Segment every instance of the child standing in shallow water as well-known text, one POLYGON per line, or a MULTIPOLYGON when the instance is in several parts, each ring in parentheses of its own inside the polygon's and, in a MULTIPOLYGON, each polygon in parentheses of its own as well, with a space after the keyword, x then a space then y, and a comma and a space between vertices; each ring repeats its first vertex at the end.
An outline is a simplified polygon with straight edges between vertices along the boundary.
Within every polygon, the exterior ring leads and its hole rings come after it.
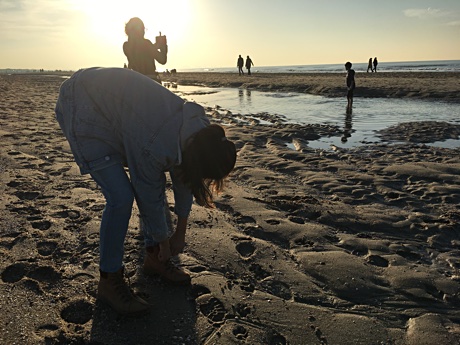
POLYGON ((355 87, 355 82, 354 75, 355 77, 355 72, 352 68, 351 70, 352 64, 351 62, 346 62, 345 67, 347 71, 346 79, 347 91, 347 102, 348 100, 347 106, 347 110, 350 111, 352 107, 353 103, 353 94, 355 87))

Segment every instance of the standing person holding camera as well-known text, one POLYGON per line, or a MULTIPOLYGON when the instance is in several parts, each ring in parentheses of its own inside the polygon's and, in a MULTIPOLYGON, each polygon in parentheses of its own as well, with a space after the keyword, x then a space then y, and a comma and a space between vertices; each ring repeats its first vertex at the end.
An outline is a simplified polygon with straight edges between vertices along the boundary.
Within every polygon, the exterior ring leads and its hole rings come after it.
POLYGON ((129 39, 123 44, 123 50, 128 60, 128 68, 150 77, 160 83, 159 73, 156 71, 155 60, 163 65, 167 62, 167 56, 168 48, 166 40, 166 36, 161 35, 156 37, 156 42, 152 43, 149 39, 144 38, 145 30, 144 24, 140 18, 134 17, 129 20, 125 27, 125 32, 129 39))

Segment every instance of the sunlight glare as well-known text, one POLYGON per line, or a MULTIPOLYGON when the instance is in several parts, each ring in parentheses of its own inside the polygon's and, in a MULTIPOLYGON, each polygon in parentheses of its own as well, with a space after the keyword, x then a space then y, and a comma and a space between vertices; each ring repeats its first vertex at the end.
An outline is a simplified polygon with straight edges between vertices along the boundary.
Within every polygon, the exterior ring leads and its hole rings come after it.
POLYGON ((91 24, 88 29, 92 32, 93 37, 102 38, 108 43, 115 44, 120 44, 127 38, 124 32, 124 25, 131 17, 138 17, 143 21, 146 28, 145 38, 149 38, 153 43, 161 30, 162 35, 166 35, 169 43, 174 42, 178 45, 191 16, 191 8, 189 0, 165 0, 161 1, 131 0, 126 1, 114 0, 79 0, 77 6, 88 15, 91 24))

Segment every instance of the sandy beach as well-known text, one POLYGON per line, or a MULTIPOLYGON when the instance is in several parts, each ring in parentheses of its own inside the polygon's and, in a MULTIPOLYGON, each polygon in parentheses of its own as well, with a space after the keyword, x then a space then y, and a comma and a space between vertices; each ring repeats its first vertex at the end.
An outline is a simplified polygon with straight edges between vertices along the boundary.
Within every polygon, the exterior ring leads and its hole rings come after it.
MULTIPOLYGON (((54 108, 62 76, 36 75, 0 75, 0 171, 1 177, 0 230, 0 344, 248 344, 409 345, 460 344, 460 150, 431 147, 421 144, 449 138, 460 133, 460 126, 436 122, 416 122, 398 126, 381 134, 403 143, 392 145, 369 145, 351 149, 315 150, 308 147, 308 141, 331 134, 336 128, 320 125, 288 125, 271 118, 268 125, 248 116, 214 108, 205 109, 212 121, 225 125, 228 137, 236 143, 238 151, 237 165, 228 180, 226 191, 216 199, 216 208, 211 210, 193 205, 185 250, 176 261, 192 273, 192 286, 176 287, 142 274, 143 250, 136 209, 133 213, 126 242, 125 262, 132 288, 153 305, 151 314, 140 317, 120 317, 95 298, 98 278, 98 232, 104 198, 90 177, 80 175, 68 145, 54 117, 54 108)), ((304 92, 332 97, 344 97, 344 74, 267 75, 240 76, 227 73, 179 73, 163 80, 171 83, 304 92)), ((374 74, 358 73, 356 97, 398 97, 460 102, 459 73, 378 73, 374 74)), ((167 191, 172 206, 172 190, 167 191)))

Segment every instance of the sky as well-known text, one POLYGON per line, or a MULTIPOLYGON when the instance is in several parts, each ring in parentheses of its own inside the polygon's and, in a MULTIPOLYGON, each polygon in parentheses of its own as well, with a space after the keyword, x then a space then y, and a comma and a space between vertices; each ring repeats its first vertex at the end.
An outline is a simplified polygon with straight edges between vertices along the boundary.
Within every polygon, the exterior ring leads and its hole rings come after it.
POLYGON ((0 68, 18 68, 75 70, 91 66, 120 67, 127 61, 121 47, 125 40, 124 25, 132 17, 141 17, 147 29, 145 37, 153 41, 160 31, 168 37, 168 64, 156 66, 160 71, 167 69, 235 67, 238 55, 251 56, 255 66, 276 66, 342 63, 346 61, 365 62, 376 55, 380 62, 440 60, 460 60, 460 0, 281 0, 112 0, 0 0, 0 68))

